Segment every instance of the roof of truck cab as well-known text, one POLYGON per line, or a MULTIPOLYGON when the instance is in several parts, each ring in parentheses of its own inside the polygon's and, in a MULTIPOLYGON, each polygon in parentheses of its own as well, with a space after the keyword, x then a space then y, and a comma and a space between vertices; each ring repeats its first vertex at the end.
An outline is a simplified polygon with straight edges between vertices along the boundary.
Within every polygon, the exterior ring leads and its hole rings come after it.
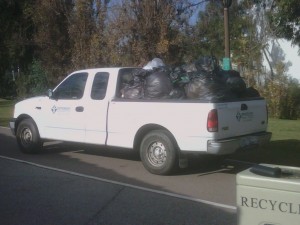
POLYGON ((138 69, 138 67, 104 67, 102 68, 91 68, 79 70, 72 72, 72 74, 80 72, 97 72, 101 71, 110 72, 117 72, 121 69, 125 69, 129 68, 127 69, 133 68, 134 70, 134 68, 138 69))

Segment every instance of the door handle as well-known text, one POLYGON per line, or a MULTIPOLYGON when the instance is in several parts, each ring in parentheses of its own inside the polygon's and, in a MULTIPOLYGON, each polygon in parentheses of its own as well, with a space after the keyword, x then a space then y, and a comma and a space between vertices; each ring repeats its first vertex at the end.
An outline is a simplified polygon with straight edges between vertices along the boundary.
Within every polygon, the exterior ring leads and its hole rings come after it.
POLYGON ((248 106, 245 104, 241 104, 241 110, 243 111, 248 110, 248 106))
POLYGON ((84 111, 84 107, 80 106, 79 106, 75 108, 76 112, 83 112, 84 111))

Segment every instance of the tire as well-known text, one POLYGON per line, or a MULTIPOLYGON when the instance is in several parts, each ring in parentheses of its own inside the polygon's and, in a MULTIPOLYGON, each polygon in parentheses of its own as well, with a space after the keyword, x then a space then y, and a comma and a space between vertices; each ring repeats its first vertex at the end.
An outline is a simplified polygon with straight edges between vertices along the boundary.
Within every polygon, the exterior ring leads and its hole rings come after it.
POLYGON ((155 130, 148 133, 143 139, 141 143, 140 152, 140 156, 143 164, 146 169, 151 173, 159 175, 168 175, 172 173, 178 166, 179 161, 178 160, 178 154, 176 146, 175 141, 169 133, 169 132, 162 130, 155 130))
POLYGON ((21 121, 17 128, 16 138, 20 149, 23 153, 32 154, 39 153, 42 148, 42 144, 38 130, 38 129, 35 123, 32 119, 28 118, 21 121))

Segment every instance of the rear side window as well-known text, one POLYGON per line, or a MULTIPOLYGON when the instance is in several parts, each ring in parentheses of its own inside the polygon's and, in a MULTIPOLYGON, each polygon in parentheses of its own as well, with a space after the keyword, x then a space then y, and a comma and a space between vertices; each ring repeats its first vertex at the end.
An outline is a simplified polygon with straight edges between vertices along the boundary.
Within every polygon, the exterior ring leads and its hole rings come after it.
POLYGON ((88 75, 87 73, 77 73, 72 75, 62 82, 56 89, 53 94, 53 97, 56 99, 63 99, 72 100, 81 99, 83 96, 86 83, 88 75))
POLYGON ((122 94, 123 88, 131 84, 132 84, 134 78, 134 74, 142 69, 138 68, 123 68, 119 70, 118 80, 117 85, 117 90, 116 97, 121 98, 122 96, 122 94))
POLYGON ((105 72, 99 72, 95 75, 94 79, 91 92, 91 98, 95 100, 101 100, 105 98, 106 94, 107 87, 109 75, 109 73, 105 72))

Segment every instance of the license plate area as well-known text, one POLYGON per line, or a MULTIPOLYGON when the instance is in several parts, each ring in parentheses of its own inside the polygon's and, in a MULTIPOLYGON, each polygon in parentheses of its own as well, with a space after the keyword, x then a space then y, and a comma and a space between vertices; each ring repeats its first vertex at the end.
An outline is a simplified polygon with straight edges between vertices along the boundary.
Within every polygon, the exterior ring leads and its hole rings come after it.
POLYGON ((242 137, 240 140, 240 146, 241 148, 250 146, 257 145, 259 144, 258 137, 253 136, 250 136, 246 137, 242 137))

